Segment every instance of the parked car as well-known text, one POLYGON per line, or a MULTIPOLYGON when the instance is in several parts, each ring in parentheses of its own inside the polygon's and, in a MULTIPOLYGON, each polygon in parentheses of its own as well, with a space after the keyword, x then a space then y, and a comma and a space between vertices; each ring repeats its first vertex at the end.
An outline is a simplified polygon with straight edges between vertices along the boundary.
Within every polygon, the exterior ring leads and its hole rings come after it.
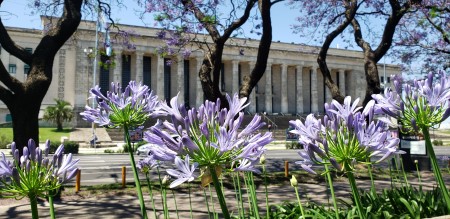
POLYGON ((149 151, 152 146, 157 146, 154 144, 148 143, 143 145, 142 145, 137 148, 136 150, 136 154, 139 155, 148 155, 149 151))

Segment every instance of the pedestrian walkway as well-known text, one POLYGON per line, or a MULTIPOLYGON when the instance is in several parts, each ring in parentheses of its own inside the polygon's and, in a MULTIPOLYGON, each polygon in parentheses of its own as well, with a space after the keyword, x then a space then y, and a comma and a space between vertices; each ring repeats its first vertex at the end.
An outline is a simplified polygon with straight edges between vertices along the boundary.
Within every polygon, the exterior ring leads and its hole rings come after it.
MULTIPOLYGON (((93 196, 84 196, 73 194, 65 194, 61 201, 56 202, 55 206, 57 218, 63 219, 76 218, 102 218, 106 219, 123 218, 140 218, 140 212, 138 199, 133 190, 120 190, 115 192, 110 192, 93 196)), ((327 186, 322 180, 318 182, 299 183, 299 189, 301 196, 302 202, 311 201, 328 205, 329 193, 327 186)), ((27 200, 0 200, 0 218, 14 218, 22 219, 32 218, 27 200)), ((170 218, 177 218, 176 213, 178 209, 179 218, 190 218, 188 189, 184 188, 175 190, 176 195, 177 209, 175 207, 175 202, 172 194, 168 191, 168 202, 170 213, 170 218)), ((289 177, 277 185, 271 185, 268 189, 270 204, 279 204, 285 201, 296 202, 295 192, 289 183, 289 177)), ((199 186, 193 186, 192 203, 194 218, 199 219, 209 219, 208 212, 203 191, 199 186)), ((342 199, 350 200, 350 189, 348 183, 345 178, 335 178, 335 186, 336 196, 342 199)), ((237 212, 235 194, 233 188, 225 188, 225 193, 228 206, 232 212, 237 212)), ((429 190, 435 187, 433 173, 424 171, 422 174, 422 183, 423 188, 429 190)), ((265 199, 264 186, 260 184, 257 189, 258 201, 261 214, 265 211, 265 199)), ((161 197, 158 191, 155 191, 155 206, 157 218, 163 218, 162 212, 161 197)), ((44 202, 39 202, 39 208, 40 218, 49 218, 49 210, 48 203, 44 202)), ((391 180, 376 180, 375 183, 378 190, 385 188, 391 187, 391 180)), ((145 192, 146 206, 147 206, 149 218, 155 218, 148 192, 145 192)), ((370 181, 367 179, 358 179, 357 184, 359 188, 367 191, 370 187, 370 181)), ((209 204, 210 212, 214 208, 220 215, 220 209, 217 199, 214 198, 214 207, 210 201, 209 204)), ((410 183, 416 186, 420 185, 417 178, 409 176, 410 183)), ((446 181, 450 182, 449 174, 445 174, 446 181)), ((244 190, 244 200, 247 200, 247 198, 244 190)), ((209 195, 209 189, 205 191, 209 195)))

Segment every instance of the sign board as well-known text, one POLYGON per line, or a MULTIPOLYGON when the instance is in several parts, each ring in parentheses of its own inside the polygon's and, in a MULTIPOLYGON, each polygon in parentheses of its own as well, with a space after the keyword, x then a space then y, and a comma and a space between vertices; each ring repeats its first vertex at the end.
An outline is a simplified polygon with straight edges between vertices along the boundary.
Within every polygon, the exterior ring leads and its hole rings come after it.
POLYGON ((427 155, 426 149, 425 142, 424 140, 415 141, 401 140, 401 148, 411 149, 410 150, 410 154, 415 155, 427 155))
POLYGON ((293 130, 293 128, 290 128, 286 129, 286 141, 298 141, 299 137, 297 134, 290 133, 291 130, 293 130))
POLYGON ((143 140, 143 130, 138 128, 138 129, 129 130, 129 133, 131 142, 138 142, 143 140))

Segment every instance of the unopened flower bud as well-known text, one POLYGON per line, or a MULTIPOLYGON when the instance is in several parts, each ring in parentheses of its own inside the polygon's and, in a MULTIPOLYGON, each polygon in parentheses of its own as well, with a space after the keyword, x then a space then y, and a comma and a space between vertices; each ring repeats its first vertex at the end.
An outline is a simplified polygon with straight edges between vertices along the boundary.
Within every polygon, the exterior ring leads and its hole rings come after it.
POLYGON ((13 181, 18 185, 20 185, 20 176, 16 167, 13 167, 12 172, 13 181))
POLYGON ((169 181, 170 177, 171 176, 165 175, 164 178, 163 178, 161 183, 163 184, 161 185, 167 185, 169 181))
POLYGON ((418 164, 418 160, 414 160, 414 163, 417 164, 418 164))
POLYGON ((265 165, 266 161, 265 155, 263 155, 265 154, 261 155, 260 160, 260 164, 265 165))
POLYGON ((291 186, 293 187, 297 187, 298 186, 298 182, 295 176, 293 174, 292 177, 290 180, 291 186))

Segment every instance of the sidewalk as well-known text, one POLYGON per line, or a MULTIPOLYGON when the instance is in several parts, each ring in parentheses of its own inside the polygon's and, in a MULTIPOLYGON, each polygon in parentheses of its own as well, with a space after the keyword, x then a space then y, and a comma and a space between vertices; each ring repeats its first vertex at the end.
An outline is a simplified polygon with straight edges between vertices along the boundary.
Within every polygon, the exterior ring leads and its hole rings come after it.
MULTIPOLYGON (((121 218, 140 218, 139 202, 134 189, 130 190, 120 190, 115 192, 115 195, 111 192, 90 197, 73 194, 67 194, 63 195, 62 201, 56 202, 55 206, 57 218, 102 218, 106 219, 121 218)), ((304 204, 307 200, 328 205, 329 194, 325 182, 310 182, 306 183, 299 183, 299 191, 304 204)), ((12 200, 0 199, 0 218, 32 218, 27 200, 12 200)), ((278 204, 284 201, 296 202, 295 193, 289 182, 289 177, 279 185, 272 185, 268 187, 270 204, 278 204)), ((208 212, 203 194, 203 190, 198 187, 193 187, 192 200, 192 206, 194 213, 194 218, 199 219, 209 219, 208 212)), ((190 218, 188 189, 184 188, 175 190, 178 210, 180 218, 190 218)), ((338 177, 335 181, 335 186, 336 196, 348 200, 350 197, 350 190, 347 179, 338 177)), ((227 204, 232 212, 237 212, 235 196, 233 188, 225 188, 225 192, 227 204)), ((434 178, 432 172, 422 172, 422 182, 427 182, 422 184, 423 188, 429 190, 436 186, 434 182, 434 178)), ((257 190, 258 202, 260 209, 260 214, 264 214, 265 210, 265 199, 264 186, 260 184, 257 190)), ((173 195, 168 191, 168 202, 170 213, 170 218, 177 218, 173 195)), ((154 191, 156 204, 157 218, 163 218, 162 212, 161 197, 158 191, 154 191)), ((44 202, 39 202, 39 208, 40 218, 49 218, 49 209, 48 204, 44 202)), ((148 210, 148 214, 149 218, 155 218, 151 205, 148 193, 144 191, 145 203, 148 210)), ((377 190, 390 187, 391 183, 389 180, 376 180, 377 190)), ((359 189, 369 190, 370 184, 368 180, 356 179, 359 189)), ((214 210, 219 213, 220 219, 220 208, 216 199, 214 199, 214 210)), ((419 186, 417 178, 411 177, 410 182, 415 186, 419 186)), ((449 174, 445 174, 446 181, 450 182, 449 174)), ((210 201, 209 207, 212 212, 213 207, 210 201)), ((248 200, 243 190, 244 200, 248 200)), ((208 189, 205 193, 209 194, 208 189)))

